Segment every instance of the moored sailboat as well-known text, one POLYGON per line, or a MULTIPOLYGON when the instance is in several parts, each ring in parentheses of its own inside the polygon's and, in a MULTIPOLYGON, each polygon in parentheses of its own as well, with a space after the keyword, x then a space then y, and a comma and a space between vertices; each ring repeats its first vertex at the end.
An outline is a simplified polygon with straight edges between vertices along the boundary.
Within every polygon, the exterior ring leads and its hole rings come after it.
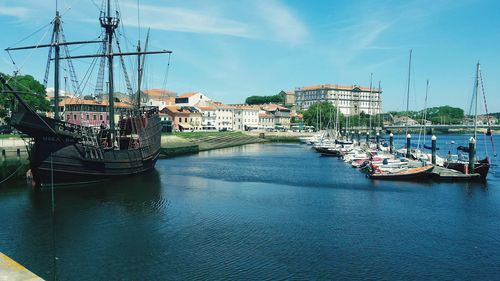
MULTIPOLYGON (((475 159, 475 150, 472 154, 472 160, 465 156, 459 157, 453 157, 449 154, 444 163, 444 167, 455 170, 459 171, 465 174, 480 174, 482 179, 486 179, 490 166, 490 162, 488 156, 482 159, 475 159), (474 164, 474 168, 469 170, 470 162, 474 164)), ((474 106, 474 136, 470 140, 471 143, 473 143, 475 149, 477 138, 477 126, 478 104, 479 84, 482 83, 481 72, 479 63, 477 63, 476 68, 476 74, 474 86, 473 100, 474 106)), ((467 153, 471 152, 468 147, 459 146, 457 149, 467 153)))

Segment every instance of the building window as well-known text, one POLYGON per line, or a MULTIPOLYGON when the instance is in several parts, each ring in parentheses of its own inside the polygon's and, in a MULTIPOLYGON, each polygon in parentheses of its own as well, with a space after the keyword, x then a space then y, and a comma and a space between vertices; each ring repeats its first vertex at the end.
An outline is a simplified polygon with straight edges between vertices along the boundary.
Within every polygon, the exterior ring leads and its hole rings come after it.
POLYGON ((87 120, 89 120, 89 114, 87 114, 86 117, 87 120))
POLYGON ((77 120, 77 116, 78 115, 74 114, 74 120, 77 120))
POLYGON ((103 120, 103 116, 101 115, 98 116, 100 117, 99 120, 102 121, 103 120))
POLYGON ((66 119, 69 120, 70 120, 70 115, 68 113, 66 119))
POLYGON ((97 115, 95 113, 93 116, 93 120, 96 121, 97 119, 97 115))

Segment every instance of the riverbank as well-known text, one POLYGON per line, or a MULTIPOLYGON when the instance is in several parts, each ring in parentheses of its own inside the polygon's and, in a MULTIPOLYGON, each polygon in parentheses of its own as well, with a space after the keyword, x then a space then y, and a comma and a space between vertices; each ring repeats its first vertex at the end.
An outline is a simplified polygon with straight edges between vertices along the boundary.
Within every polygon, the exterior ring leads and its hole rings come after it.
POLYGON ((300 142, 300 138, 312 136, 316 133, 312 132, 269 132, 249 131, 251 132, 246 132, 244 133, 248 135, 257 137, 262 138, 267 142, 300 142))
POLYGON ((261 138, 241 133, 242 132, 187 132, 185 133, 179 133, 162 135, 162 142, 161 155, 165 158, 182 155, 197 153, 203 151, 230 147, 256 143, 261 143, 266 141, 261 138))
POLYGON ((0 184, 12 179, 17 179, 24 178, 29 167, 28 154, 23 139, 13 138, 5 139, 5 138, 0 140, 0 184))
POLYGON ((291 132, 265 132, 253 131, 251 132, 183 132, 171 134, 166 134, 162 135, 162 157, 166 158, 183 155, 198 153, 198 152, 231 147, 256 143, 275 142, 299 142, 301 137, 311 136, 315 133, 291 132))

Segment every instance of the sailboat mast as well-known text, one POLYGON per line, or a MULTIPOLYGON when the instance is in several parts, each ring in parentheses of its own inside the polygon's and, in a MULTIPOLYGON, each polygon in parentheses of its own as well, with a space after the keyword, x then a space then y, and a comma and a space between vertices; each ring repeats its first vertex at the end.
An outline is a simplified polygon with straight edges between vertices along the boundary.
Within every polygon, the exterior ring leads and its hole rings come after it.
POLYGON ((369 109, 368 107, 369 115, 369 132, 371 135, 372 125, 372 116, 373 112, 372 107, 372 87, 373 73, 371 73, 370 76, 370 86, 369 103, 369 109))
POLYGON ((55 36, 54 37, 54 49, 55 53, 54 64, 54 119, 60 120, 59 107, 59 103, 60 75, 59 73, 60 69, 60 48, 59 44, 60 24, 61 24, 59 12, 56 6, 56 15, 54 21, 54 27, 53 31, 55 36))
POLYGON ((475 113, 474 122, 474 139, 477 140, 477 119, 478 101, 478 95, 479 85, 479 81, 480 65, 478 61, 476 71, 475 91, 475 110, 474 115, 475 113))
POLYGON ((378 130, 378 126, 381 126, 380 128, 382 128, 381 124, 381 104, 380 100, 381 88, 381 82, 379 79, 378 84, 378 91, 375 108, 376 108, 376 111, 375 111, 377 115, 376 120, 376 130, 378 130))
POLYGON ((412 53, 412 49, 410 49, 409 57, 408 72, 407 90, 406 109, 407 117, 407 121, 405 125, 405 135, 408 135, 408 131, 409 107, 409 103, 410 85, 411 65, 412 53))
POLYGON ((424 106, 423 123, 423 142, 425 146, 426 141, 426 137, 427 131, 426 133, 427 117, 427 107, 428 93, 429 85, 429 81, 427 78, 426 85, 426 90, 425 95, 424 106))

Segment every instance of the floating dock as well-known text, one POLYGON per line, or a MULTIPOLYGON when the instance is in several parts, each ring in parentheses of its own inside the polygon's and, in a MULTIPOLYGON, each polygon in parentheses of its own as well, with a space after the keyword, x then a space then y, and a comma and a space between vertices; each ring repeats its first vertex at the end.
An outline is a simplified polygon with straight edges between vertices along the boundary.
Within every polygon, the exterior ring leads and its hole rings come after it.
POLYGON ((482 179, 480 174, 475 173, 471 174, 465 174, 459 171, 437 166, 435 166, 431 173, 434 179, 440 181, 479 181, 482 179))
POLYGON ((43 279, 33 273, 18 263, 7 256, 0 252, 0 281, 28 281, 26 280, 33 281, 43 281, 43 279))

